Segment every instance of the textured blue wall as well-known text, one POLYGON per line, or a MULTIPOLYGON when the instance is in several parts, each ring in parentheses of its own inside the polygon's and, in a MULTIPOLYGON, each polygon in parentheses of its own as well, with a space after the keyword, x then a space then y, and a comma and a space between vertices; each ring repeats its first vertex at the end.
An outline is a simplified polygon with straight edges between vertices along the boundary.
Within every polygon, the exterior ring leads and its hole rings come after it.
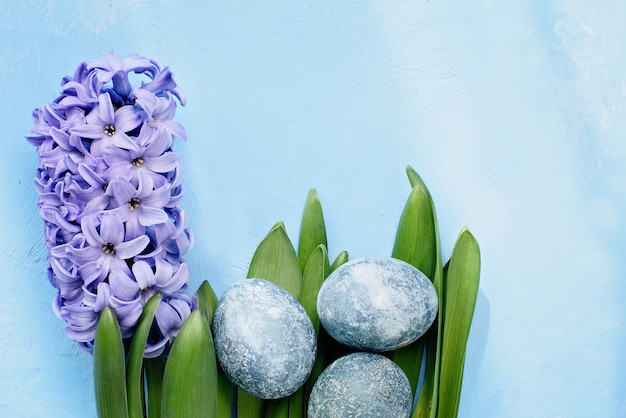
POLYGON ((0 153, 2 225, 0 235, 0 416, 94 417, 91 357, 78 352, 49 307, 54 294, 45 277, 46 260, 32 182, 37 161, 35 150, 22 137, 30 131, 30 110, 55 98, 62 75, 71 74, 79 62, 102 56, 108 50, 159 57, 172 68, 189 101, 176 117, 188 130, 189 142, 179 144, 187 192, 184 204, 197 240, 189 256, 193 288, 208 278, 220 294, 231 281, 244 277, 255 246, 275 222, 282 219, 295 242, 302 209, 309 188, 316 187, 325 210, 331 257, 346 248, 352 257, 389 254, 402 207, 410 189, 403 170, 410 163, 428 183, 438 209, 444 256, 448 257, 460 228, 466 224, 481 243, 483 262, 481 289, 469 344, 460 416, 465 417, 626 417, 626 338, 625 323, 626 265, 626 163, 626 5, 618 0, 591 3, 584 0, 447 2, 427 1, 262 2, 104 1, 77 2, 24 0, 0 4, 0 125, 5 149, 0 153))

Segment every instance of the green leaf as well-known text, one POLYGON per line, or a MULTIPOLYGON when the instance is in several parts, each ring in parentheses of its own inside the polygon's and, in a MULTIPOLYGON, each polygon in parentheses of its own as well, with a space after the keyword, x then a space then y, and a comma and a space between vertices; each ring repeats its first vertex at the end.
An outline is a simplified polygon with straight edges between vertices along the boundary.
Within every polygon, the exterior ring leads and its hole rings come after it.
POLYGON ((265 400, 255 397, 240 389, 238 389, 237 400, 237 418, 263 418, 265 410, 265 400))
POLYGON ((285 397, 278 399, 274 399, 266 401, 266 408, 264 418, 289 418, 290 404, 290 397, 285 397))
POLYGON ((126 375, 129 416, 131 418, 144 418, 144 411, 145 407, 144 402, 144 386, 142 370, 144 353, 148 337, 156 311, 162 298, 161 293, 155 293, 145 305, 134 334, 130 345, 126 375))
POLYGON ((293 394, 289 397, 289 401, 288 418, 302 418, 306 417, 306 400, 309 398, 305 398, 305 386, 302 386, 293 394))
POLYGON ((163 384, 163 377, 165 366, 165 358, 161 356, 154 358, 144 358, 144 368, 146 379, 148 418, 161 418, 161 404, 163 384))
POLYGON ((419 174, 409 165, 406 169, 406 173, 410 183, 412 189, 414 186, 419 185, 426 190, 428 190, 425 183, 419 174))
POLYGON ((441 368, 439 386, 438 418, 457 417, 460 399, 466 348, 476 302, 479 287, 480 271, 480 251, 477 241, 467 228, 463 228, 455 244, 444 279, 445 283, 445 299, 443 333, 443 343, 441 353, 441 368))
POLYGON ((437 242, 434 209, 429 192, 423 186, 417 185, 412 189, 401 215, 392 253, 392 257, 405 261, 414 266, 432 280, 434 279, 434 273, 436 262, 437 242))
MULTIPOLYGON (((234 386, 226 376, 221 367, 217 363, 217 397, 216 418, 231 418, 233 409, 234 393, 234 386)), ((199 308, 204 315, 210 325, 212 322, 217 304, 217 298, 213 290, 208 281, 204 281, 201 285, 196 293, 199 308), (211 301, 207 303, 207 298, 211 301)))
POLYGON ((347 251, 343 251, 341 252, 340 252, 332 263, 330 267, 330 272, 334 271, 337 268, 348 261, 349 257, 349 255, 347 251))
POLYGON ((162 414, 163 418, 178 417, 192 418, 211 417, 216 416, 217 388, 217 376, 215 352, 212 338, 208 324, 200 310, 194 310, 185 321, 178 334, 171 349, 165 368, 163 380, 162 407, 162 414))
POLYGON ((247 277, 263 279, 270 281, 282 287, 288 291, 297 299, 301 290, 302 275, 299 262, 294 248, 288 237, 283 223, 279 222, 274 225, 270 231, 258 246, 251 261, 247 277))
POLYGON ((320 322, 317 310, 317 297, 320 289, 330 269, 328 262, 327 252, 324 245, 320 244, 310 256, 303 273, 303 282, 301 291, 298 299, 300 303, 304 308, 312 322, 316 332, 319 333, 320 322))
POLYGON ((319 245, 323 245, 328 248, 326 230, 322 207, 315 189, 311 189, 307 197, 301 223, 298 250, 298 255, 301 271, 304 271, 307 261, 311 255, 319 245))
MULTIPOLYGON (((426 186, 421 180, 415 183, 407 200, 400 218, 392 253, 392 257, 405 261, 417 268, 433 281, 435 277, 435 271, 441 264, 438 235, 438 230, 434 204, 426 186)), ((403 370, 409 379, 413 393, 415 393, 420 374, 426 342, 426 338, 422 337, 408 346, 395 350, 391 356, 392 360, 403 370)))
POLYGON ((214 313, 218 303, 218 299, 215 293, 210 284, 206 279, 201 284, 196 294, 198 295, 202 295, 204 303, 202 310, 206 317, 209 327, 212 326, 213 318, 214 313))
POLYGON ((128 417, 128 410, 125 375, 125 354, 119 325, 115 314, 111 308, 107 306, 101 313, 95 336, 94 351, 94 381, 97 413, 99 418, 121 418, 128 417))

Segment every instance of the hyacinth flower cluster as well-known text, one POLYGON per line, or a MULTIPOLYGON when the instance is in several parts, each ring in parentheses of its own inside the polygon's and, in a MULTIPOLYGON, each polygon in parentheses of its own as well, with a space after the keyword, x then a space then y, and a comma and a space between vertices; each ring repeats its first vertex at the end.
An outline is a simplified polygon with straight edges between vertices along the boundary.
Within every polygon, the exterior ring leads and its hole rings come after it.
POLYGON ((35 183, 49 261, 48 277, 57 292, 53 302, 53 311, 64 321, 67 334, 83 351, 92 352, 99 315, 109 305, 118 319, 123 338, 131 337, 146 302, 158 291, 163 297, 158 308, 145 351, 145 357, 156 357, 167 352, 184 321, 190 315, 194 302, 185 292, 190 271, 182 257, 192 246, 193 238, 184 212, 179 206, 183 193, 178 157, 171 147, 175 138, 186 140, 185 128, 173 120, 178 103, 185 105, 185 98, 175 82, 171 71, 157 60, 134 55, 122 59, 112 51, 102 59, 80 64, 72 77, 63 78, 59 96, 53 101, 33 111, 33 133, 25 138, 37 148, 39 161, 35 183))

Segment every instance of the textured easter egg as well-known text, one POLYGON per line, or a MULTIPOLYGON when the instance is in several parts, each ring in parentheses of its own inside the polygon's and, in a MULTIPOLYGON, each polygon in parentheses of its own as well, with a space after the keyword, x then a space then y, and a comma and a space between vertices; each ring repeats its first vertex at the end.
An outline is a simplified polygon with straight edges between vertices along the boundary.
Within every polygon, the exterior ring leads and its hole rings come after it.
POLYGON ((379 354, 360 352, 341 357, 326 368, 316 381, 310 395, 308 403, 308 418, 362 417, 384 417, 405 418, 410 416, 412 405, 412 393, 409 381, 404 373, 393 361, 379 354))
POLYGON ((295 392, 307 379, 312 369, 316 354, 316 336, 312 323, 304 309, 292 295, 282 288, 268 281, 259 279, 248 279, 236 282, 225 291, 218 302, 213 322, 214 340, 217 358, 227 377, 239 388, 256 397, 267 399, 275 399, 287 396, 295 392))
POLYGON ((352 260, 344 264, 331 273, 320 289, 317 302, 317 307, 320 320, 324 328, 334 339, 353 348, 370 351, 389 351, 405 346, 418 339, 432 324, 438 311, 438 300, 436 291, 430 280, 420 271, 408 263, 389 257, 369 257, 352 260))

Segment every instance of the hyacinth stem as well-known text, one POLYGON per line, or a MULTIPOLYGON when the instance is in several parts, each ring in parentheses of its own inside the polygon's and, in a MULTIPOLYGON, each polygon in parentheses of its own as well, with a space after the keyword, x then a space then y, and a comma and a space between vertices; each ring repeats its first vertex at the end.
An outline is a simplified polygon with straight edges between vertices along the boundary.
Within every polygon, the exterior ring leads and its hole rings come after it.
POLYGON ((144 418, 145 403, 144 398, 145 397, 142 371, 144 352, 146 344, 156 311, 162 298, 161 293, 155 293, 146 304, 144 308, 130 345, 126 375, 129 414, 129 418, 144 418))
POLYGON ((144 359, 144 368, 146 379, 147 403, 147 418, 161 418, 161 405, 163 382, 163 377, 165 366, 165 358, 161 356, 154 358, 148 358, 144 359))
POLYGON ((125 376, 125 357, 120 328, 115 314, 111 308, 107 306, 103 310, 97 327, 94 345, 94 381, 97 413, 99 418, 123 418, 128 417, 128 411, 125 376))
POLYGON ((214 417, 216 413, 217 395, 217 375, 215 353, 211 333, 208 324, 201 310, 194 310, 186 320, 178 334, 170 353, 165 368, 163 380, 162 407, 162 418, 174 417, 199 418, 210 416, 214 417))

